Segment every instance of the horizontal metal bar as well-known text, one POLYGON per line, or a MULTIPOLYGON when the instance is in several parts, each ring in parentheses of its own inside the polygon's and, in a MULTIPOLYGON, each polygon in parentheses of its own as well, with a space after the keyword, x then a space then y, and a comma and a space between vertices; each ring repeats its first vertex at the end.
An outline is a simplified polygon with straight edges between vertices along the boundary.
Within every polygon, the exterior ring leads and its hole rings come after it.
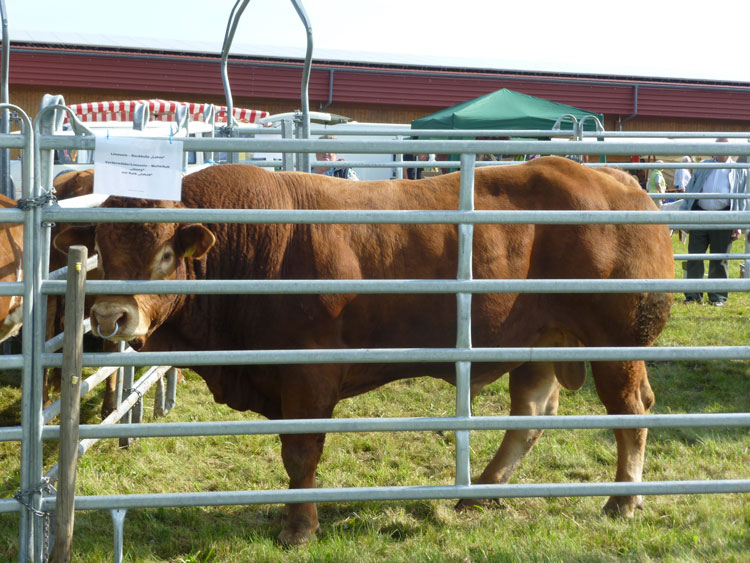
POLYGON ((24 149, 27 142, 25 136, 17 134, 4 134, 0 133, 0 148, 20 149, 24 149))
POLYGON ((447 210, 309 210, 243 209, 128 209, 109 208, 65 209, 57 207, 46 207, 42 209, 43 222, 103 222, 114 223, 181 222, 263 224, 492 224, 582 225, 587 224, 664 224, 707 225, 716 224, 725 226, 737 224, 744 228, 750 225, 750 211, 703 211, 699 213, 687 211, 610 211, 550 210, 546 211, 516 210, 489 210, 469 211, 447 210))
MULTIPOLYGON (((106 366, 100 368, 94 373, 82 381, 80 387, 80 396, 83 397, 91 391, 103 381, 119 369, 116 367, 106 366)), ((61 399, 58 399, 42 411, 43 424, 46 424, 60 414, 61 410, 61 399)))
MULTIPOLYGON (((82 438, 158 437, 213 436, 273 434, 355 432, 451 431, 465 430, 470 431, 520 429, 603 429, 626 428, 667 428, 750 427, 750 413, 712 413, 708 414, 627 415, 513 416, 478 417, 390 418, 237 421, 130 424, 125 426, 81 425, 79 431, 82 438)), ((59 426, 46 426, 41 437, 46 440, 59 440, 59 426)))
POLYGON ((729 194, 713 193, 702 193, 682 192, 678 193, 674 192, 668 192, 664 193, 647 193, 653 199, 663 199, 686 200, 684 199, 697 200, 726 199, 736 199, 740 200, 745 199, 750 199, 750 195, 742 193, 729 194))
POLYGON ((750 259, 750 254, 740 253, 717 253, 713 254, 674 254, 674 260, 746 260, 750 259))
MULTIPOLYGON (((704 139, 708 138, 713 139, 721 138, 750 140, 750 132, 737 131, 731 132, 707 131, 616 131, 611 131, 598 132, 586 131, 582 132, 584 137, 600 137, 602 136, 610 138, 649 138, 653 137, 657 138, 680 139, 704 139)), ((672 85, 669 87, 675 87, 679 89, 683 89, 682 85, 672 85)))
MULTIPOLYGON (((650 162, 628 163, 615 162, 611 163, 585 163, 586 167, 596 168, 611 167, 626 170, 649 170, 656 169, 660 170, 669 169, 689 169, 693 170, 698 169, 745 169, 750 168, 750 163, 728 162, 693 162, 689 163, 675 162, 650 162)), ((693 195, 701 195, 697 193, 693 195)))
MULTIPOLYGON (((711 413, 707 414, 625 415, 511 416, 473 417, 401 417, 372 419, 364 418, 297 420, 228 421, 208 422, 144 423, 122 425, 82 424, 78 432, 81 438, 103 439, 129 437, 184 437, 312 433, 435 431, 449 431, 464 430, 475 431, 519 429, 566 429, 667 428, 750 427, 750 413, 711 413)), ((21 427, 0 428, 0 441, 17 441, 21 439, 21 427)), ((60 433, 59 425, 47 425, 42 432, 42 440, 58 440, 60 433)), ((133 405, 127 404, 125 410, 133 405)))
POLYGON ((24 363, 24 358, 22 354, 11 354, 7 355, 0 355, 0 369, 19 369, 23 367, 24 363))
MULTIPOLYGON (((501 348, 418 348, 275 350, 244 350, 148 352, 131 353, 83 353, 83 367, 94 367, 110 365, 135 366, 170 365, 177 367, 193 367, 207 365, 266 365, 344 363, 437 363, 476 362, 497 363, 501 362, 602 361, 628 361, 635 360, 658 361, 691 360, 750 360, 750 346, 703 346, 699 347, 601 347, 501 348)), ((41 357, 43 367, 62 367, 62 354, 45 354, 41 357)))
POLYGON ((0 224, 9 223, 23 223, 25 216, 25 212, 19 209, 7 208, 0 209, 0 224))
MULTIPOLYGON (((692 154, 722 156, 750 155, 750 143, 720 143, 690 140, 679 143, 618 141, 609 142, 552 140, 548 141, 528 140, 384 140, 321 140, 250 138, 196 138, 179 138, 185 150, 215 152, 284 152, 307 153, 325 152, 344 153, 419 153, 452 154, 545 154, 549 155, 596 154, 628 155, 639 154, 678 155, 692 154)), ((95 148, 95 137, 90 136, 50 135, 38 135, 37 146, 42 150, 73 148, 91 150, 95 148)), ((413 130, 413 136, 436 137, 435 131, 423 130, 413 130)))
MULTIPOLYGON (((93 496, 76 496, 74 507, 78 510, 97 510, 109 508, 151 508, 175 506, 214 506, 308 502, 337 502, 367 500, 411 500, 477 498, 505 498, 601 496, 652 495, 710 493, 714 494, 745 493, 750 492, 750 480, 732 480, 698 481, 686 481, 627 482, 615 483, 533 484, 383 487, 300 489, 272 491, 251 491, 176 493, 93 496)), ((56 497, 46 497, 42 504, 42 510, 53 510, 56 504, 56 497)))
MULTIPOLYGON (((49 273, 49 280, 65 280, 67 277, 68 266, 64 266, 49 273)), ((94 254, 87 259, 86 268, 86 272, 91 271, 97 268, 98 264, 98 255, 94 254)))
POLYGON ((12 296, 10 295, 20 296, 24 295, 24 282, 0 282, 0 296, 12 296))
MULTIPOLYGON (((339 502, 373 500, 414 500, 476 498, 520 498, 543 497, 610 496, 692 494, 725 494, 750 492, 750 480, 725 480, 705 481, 692 480, 686 481, 623 482, 616 483, 528 484, 386 487, 336 488, 302 489, 267 491, 233 491, 90 496, 76 496, 75 501, 75 510, 89 510, 208 506, 225 506, 259 504, 277 504, 303 502, 339 502)), ((0 513, 19 512, 22 507, 16 500, 0 500, 0 513)), ((43 499, 42 510, 55 511, 56 497, 50 496, 43 499)))
MULTIPOLYGON (((63 347, 64 339, 64 331, 54 336, 44 343, 44 352, 53 352, 59 350, 63 347)), ((83 330, 84 334, 89 333, 91 329, 90 320, 89 318, 85 318, 83 322, 83 330)), ((63 293, 60 295, 64 295, 64 291, 63 293)))
MULTIPOLYGON (((103 295, 166 294, 321 294, 344 293, 378 294, 519 293, 557 294, 598 292, 603 293, 677 292, 701 290, 732 291, 750 291, 750 279, 735 278, 731 279, 621 279, 599 280, 572 279, 462 280, 230 280, 136 280, 132 281, 94 280, 87 282, 86 293, 103 295)), ((44 281, 42 287, 43 294, 63 295, 65 291, 65 281, 44 281)))

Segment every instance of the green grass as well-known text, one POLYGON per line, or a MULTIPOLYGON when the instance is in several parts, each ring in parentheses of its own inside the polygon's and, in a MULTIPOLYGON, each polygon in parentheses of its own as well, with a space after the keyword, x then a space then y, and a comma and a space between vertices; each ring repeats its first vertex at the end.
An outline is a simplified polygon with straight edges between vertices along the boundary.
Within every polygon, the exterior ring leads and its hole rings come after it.
MULTIPOLYGON (((319 506, 321 528, 316 541, 302 547, 283 548, 274 540, 281 529, 281 506, 274 505, 204 508, 129 510, 125 525, 125 561, 145 562, 346 561, 583 561, 750 561, 750 504, 746 495, 647 496, 645 508, 630 522, 601 516, 602 497, 509 499, 473 513, 455 513, 452 501, 423 501, 326 503, 319 506)), ((227 437, 138 439, 129 449, 119 449, 115 440, 103 441, 80 460, 77 495, 285 488, 278 436, 227 437)), ((452 484, 454 476, 454 440, 452 432, 329 434, 317 477, 321 487, 452 484)), ((747 479, 750 466, 750 429, 663 429, 650 431, 644 478, 648 480, 747 479)), ((657 399, 654 413, 750 412, 750 361, 667 361, 650 364, 649 374, 657 399)), ((514 474, 513 483, 612 481, 615 467, 615 448, 610 430, 565 431, 548 431, 514 474)), ((750 295, 733 293, 724 309, 682 304, 677 296, 670 321, 657 345, 746 345, 750 340, 750 295)), ((427 378, 398 382, 339 404, 337 417, 444 416, 453 413, 454 388, 427 378)), ((178 390, 178 407, 167 417, 169 421, 243 420, 257 417, 215 404, 200 377, 190 372, 178 390)), ((108 512, 82 511, 75 515, 74 561, 93 562, 112 560, 112 527, 108 512)), ((0 443, 0 498, 9 498, 18 487, 19 444, 0 443)), ((589 380, 580 391, 562 393, 560 414, 600 414, 604 411, 589 380)), ((472 406, 476 416, 508 413, 507 377, 487 388, 472 406)), ((472 432, 472 467, 475 475, 496 451, 502 432, 472 432)), ((0 561, 17 559, 17 515, 0 515, 0 561)), ((12 424, 17 415, 20 392, 7 377, 0 380, 0 424, 12 424)), ((97 422, 98 398, 87 399, 83 407, 85 422, 97 422)), ((55 463, 55 442, 45 444, 45 467, 55 463)), ((152 396, 146 400, 145 421, 151 420, 152 396)), ((677 242, 675 251, 686 252, 677 242)))

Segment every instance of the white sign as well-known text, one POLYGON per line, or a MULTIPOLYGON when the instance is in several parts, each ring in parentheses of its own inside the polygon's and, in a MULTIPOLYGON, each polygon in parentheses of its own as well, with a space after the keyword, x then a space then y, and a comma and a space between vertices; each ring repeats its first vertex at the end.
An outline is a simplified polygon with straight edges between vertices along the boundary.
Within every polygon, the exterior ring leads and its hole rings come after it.
POLYGON ((138 198, 179 201, 181 196, 183 146, 181 141, 171 140, 140 139, 121 137, 97 138, 94 162, 94 193, 138 198))

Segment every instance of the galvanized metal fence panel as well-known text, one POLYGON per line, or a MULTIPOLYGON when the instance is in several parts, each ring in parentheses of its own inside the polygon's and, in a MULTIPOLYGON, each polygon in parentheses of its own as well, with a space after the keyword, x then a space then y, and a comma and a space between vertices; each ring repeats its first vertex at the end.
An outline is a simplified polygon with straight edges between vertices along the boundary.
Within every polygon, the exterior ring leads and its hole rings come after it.
MULTIPOLYGON (((472 362, 654 359, 750 359, 750 346, 643 348, 473 348, 470 338, 470 304, 473 293, 685 291, 689 290, 749 291, 749 280, 473 280, 471 269, 471 241, 474 224, 496 223, 523 224, 630 224, 709 225, 718 229, 750 226, 750 212, 702 212, 699 218, 685 212, 654 212, 476 211, 473 207, 473 173, 476 153, 513 154, 633 154, 739 154, 750 157, 750 146, 689 140, 677 143, 617 141, 506 141, 414 140, 384 141, 208 138, 183 140, 184 149, 211 152, 254 151, 308 154, 316 152, 379 153, 442 153, 459 155, 462 169, 460 207, 455 211, 301 211, 267 210, 87 210, 53 208, 43 198, 51 180, 43 155, 57 148, 95 149, 95 138, 55 136, 39 126, 23 147, 31 155, 36 142, 40 173, 34 182, 24 181, 24 198, 37 202, 22 213, 26 222, 24 265, 30 274, 24 283, 26 306, 23 357, 9 358, 6 364, 24 366, 23 429, 6 434, 7 439, 22 439, 21 487, 28 496, 28 511, 14 501, 0 501, 0 512, 20 511, 22 553, 41 554, 43 514, 54 507, 54 496, 44 496, 40 456, 42 439, 57 439, 59 427, 41 425, 41 375, 44 368, 61 365, 61 355, 45 351, 39 303, 44 295, 63 294, 65 282, 49 280, 41 267, 44 245, 38 225, 54 222, 147 222, 200 221, 246 223, 397 223, 458 224, 460 236, 458 274, 456 280, 219 280, 199 282, 88 282, 87 291, 100 294, 165 293, 456 293, 458 306, 456 347, 447 349, 297 350, 84 354, 84 366, 189 365, 360 362, 453 362, 457 365, 456 417, 366 420, 362 419, 228 423, 139 424, 99 427, 81 426, 80 437, 88 439, 140 436, 226 435, 251 433, 370 432, 438 429, 456 432, 456 485, 448 487, 380 487, 364 489, 333 489, 78 497, 76 509, 118 509, 153 506, 185 506, 343 500, 494 497, 509 496, 672 494, 750 491, 750 480, 699 482, 507 485, 470 485, 469 434, 472 430, 522 428, 614 428, 704 426, 748 426, 750 414, 700 415, 652 415, 633 417, 472 417, 470 412, 469 373, 472 362)), ((388 166, 415 167, 415 163, 388 162, 388 166)), ((431 131, 421 133, 435 137, 442 135, 431 131)), ((0 292, 19 290, 14 286, 0 292)))

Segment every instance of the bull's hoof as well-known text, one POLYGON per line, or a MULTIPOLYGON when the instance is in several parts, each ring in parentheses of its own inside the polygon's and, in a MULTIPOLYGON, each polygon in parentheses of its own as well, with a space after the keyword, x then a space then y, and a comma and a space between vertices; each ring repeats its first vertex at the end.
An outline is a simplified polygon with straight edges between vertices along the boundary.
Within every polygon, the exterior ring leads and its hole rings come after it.
POLYGON ((314 539, 319 526, 317 524, 313 526, 306 523, 294 525, 288 522, 278 537, 279 543, 286 546, 290 546, 303 545, 314 539))
POLYGON ((607 502, 603 508, 604 513, 611 517, 629 518, 633 518, 636 510, 643 510, 643 498, 640 496, 628 496, 626 497, 611 497, 607 502))

